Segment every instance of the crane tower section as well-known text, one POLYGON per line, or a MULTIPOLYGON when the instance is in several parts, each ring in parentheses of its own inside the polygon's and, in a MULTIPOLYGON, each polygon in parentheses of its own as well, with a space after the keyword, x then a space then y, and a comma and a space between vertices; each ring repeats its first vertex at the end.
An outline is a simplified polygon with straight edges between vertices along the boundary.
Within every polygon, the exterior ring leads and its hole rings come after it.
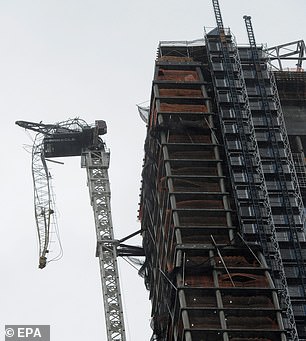
POLYGON ((108 175, 109 159, 109 153, 104 147, 97 150, 86 149, 82 154, 82 167, 85 167, 87 171, 87 177, 91 203, 93 209, 95 221, 97 240, 97 246, 96 255, 99 259, 102 284, 102 288, 105 312, 106 316, 106 323, 108 336, 108 340, 125 341, 124 323, 123 316, 120 285, 118 275, 116 242, 114 239, 110 206, 110 188, 108 175))

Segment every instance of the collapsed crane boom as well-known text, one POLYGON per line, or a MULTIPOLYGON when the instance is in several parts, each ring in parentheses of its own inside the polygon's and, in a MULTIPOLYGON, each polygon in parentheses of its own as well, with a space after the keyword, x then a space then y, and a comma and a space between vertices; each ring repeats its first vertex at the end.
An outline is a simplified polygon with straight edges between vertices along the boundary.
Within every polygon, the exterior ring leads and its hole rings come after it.
MULTIPOLYGON (((32 175, 34 191, 34 206, 35 218, 38 236, 39 250, 39 268, 44 268, 47 263, 47 258, 49 251, 49 247, 52 235, 53 232, 57 238, 56 212, 53 198, 50 172, 49 172, 43 149, 43 139, 44 135, 40 133, 37 133, 32 147, 32 175)), ((59 237, 56 240, 59 247, 59 251, 56 257, 51 260, 54 260, 60 258, 62 253, 59 237)), ((53 244, 53 252, 55 252, 53 244)))

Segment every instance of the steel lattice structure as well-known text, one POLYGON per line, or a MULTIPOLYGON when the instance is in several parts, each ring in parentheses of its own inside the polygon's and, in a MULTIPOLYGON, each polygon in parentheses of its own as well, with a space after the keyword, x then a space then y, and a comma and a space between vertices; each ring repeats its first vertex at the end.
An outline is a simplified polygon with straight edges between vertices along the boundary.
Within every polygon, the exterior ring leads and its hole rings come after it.
POLYGON ((110 203, 110 188, 108 174, 109 160, 110 154, 103 149, 97 151, 85 150, 82 155, 83 160, 82 165, 87 171, 87 177, 91 203, 94 213, 97 241, 97 257, 99 257, 100 271, 102 283, 102 289, 106 321, 108 340, 121 341, 126 341, 125 334, 122 304, 118 270, 117 261, 116 242, 114 239, 110 203))
POLYGON ((55 210, 53 198, 50 173, 48 169, 46 160, 44 156, 43 143, 42 143, 44 135, 39 132, 35 137, 32 149, 32 174, 34 189, 34 206, 35 218, 38 236, 39 248, 39 268, 45 268, 47 261, 47 255, 49 251, 50 239, 50 232, 57 232, 56 223, 55 210))

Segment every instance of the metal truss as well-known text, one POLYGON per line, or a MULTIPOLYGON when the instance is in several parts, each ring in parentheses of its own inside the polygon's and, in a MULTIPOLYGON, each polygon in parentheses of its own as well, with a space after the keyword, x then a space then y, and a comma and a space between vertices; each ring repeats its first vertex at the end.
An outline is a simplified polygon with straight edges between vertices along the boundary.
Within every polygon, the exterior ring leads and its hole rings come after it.
POLYGON ((49 246, 51 242, 55 242, 53 234, 54 234, 58 242, 60 250, 58 255, 51 260, 55 260, 61 257, 62 252, 58 236, 57 224, 51 183, 51 176, 47 166, 46 160, 44 156, 43 143, 44 134, 37 133, 35 137, 32 149, 32 175, 34 187, 34 208, 36 224, 38 234, 39 250, 39 268, 44 268, 47 263, 47 258, 49 251, 49 246))
POLYGON ((268 48, 264 51, 267 53, 268 57, 271 61, 277 61, 279 70, 283 72, 284 68, 282 64, 282 60, 296 60, 297 62, 296 66, 297 66, 296 72, 297 71, 302 71, 302 64, 303 62, 306 58, 306 46, 304 40, 300 40, 296 41, 280 45, 268 48))
POLYGON ((36 225, 38 235, 39 251, 39 268, 44 268, 48 262, 57 260, 61 258, 63 253, 59 236, 51 181, 51 175, 47 165, 47 161, 52 161, 45 158, 45 153, 44 138, 56 133, 79 132, 83 128, 88 126, 85 121, 76 118, 54 124, 47 124, 22 121, 16 121, 17 125, 28 130, 34 131, 37 133, 34 138, 34 142, 32 148, 32 176, 34 188, 34 209, 36 225), (54 255, 47 261, 50 252, 54 255), (49 249, 52 242, 52 250, 49 249))
POLYGON ((76 132, 81 132, 84 127, 90 127, 85 121, 79 118, 75 118, 73 119, 68 119, 68 120, 53 124, 48 124, 31 122, 27 121, 16 121, 15 123, 19 126, 25 129, 34 131, 43 134, 42 138, 46 136, 51 135, 55 133, 76 132))
POLYGON ((117 253, 116 249, 118 242, 114 240, 110 202, 110 187, 108 175, 108 171, 110 154, 104 147, 98 150, 92 150, 86 149, 82 154, 82 168, 86 168, 89 191, 91 203, 93 209, 95 222, 97 241, 97 250, 96 255, 99 259, 103 298, 108 341, 126 341, 122 305, 117 259, 117 253))

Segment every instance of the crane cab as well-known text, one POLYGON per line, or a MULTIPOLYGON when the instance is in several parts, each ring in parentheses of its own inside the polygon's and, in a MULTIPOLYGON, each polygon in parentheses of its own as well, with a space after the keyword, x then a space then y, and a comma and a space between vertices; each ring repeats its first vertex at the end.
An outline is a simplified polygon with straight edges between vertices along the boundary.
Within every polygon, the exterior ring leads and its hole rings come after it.
POLYGON ((83 128, 79 131, 60 130, 44 137, 43 141, 43 145, 44 155, 46 158, 59 157, 76 156, 80 156, 83 149, 88 148, 94 148, 98 146, 101 142, 97 136, 107 133, 106 121, 100 120, 95 122, 95 126, 93 127, 88 126, 83 128))

